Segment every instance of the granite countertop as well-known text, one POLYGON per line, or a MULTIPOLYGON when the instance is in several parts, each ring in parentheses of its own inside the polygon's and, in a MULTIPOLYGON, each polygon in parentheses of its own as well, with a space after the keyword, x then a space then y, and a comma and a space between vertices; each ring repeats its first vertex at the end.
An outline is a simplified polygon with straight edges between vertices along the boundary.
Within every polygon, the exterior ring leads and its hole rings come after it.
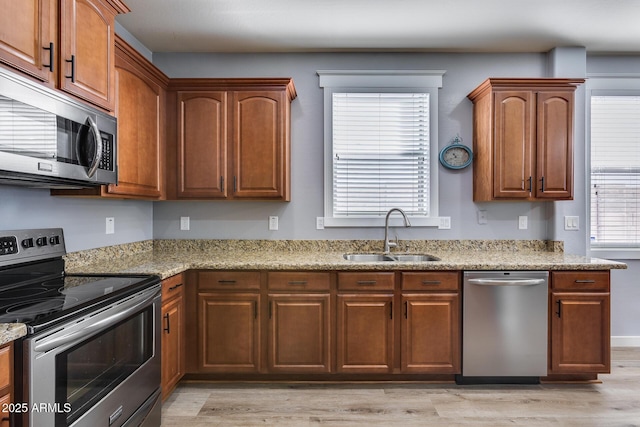
POLYGON ((129 251, 119 246, 118 253, 113 253, 107 248, 83 252, 81 257, 72 253, 67 256, 67 271, 90 273, 133 273, 156 274, 164 278, 192 269, 241 270, 330 270, 353 271, 430 270, 605 270, 626 268, 626 264, 597 258, 564 254, 562 242, 534 241, 401 241, 400 249, 393 252, 429 254, 438 257, 440 261, 416 262, 355 262, 344 259, 344 253, 379 253, 380 241, 284 241, 200 240, 156 240, 146 248, 134 247, 129 251))
MULTIPOLYGON (((432 255, 438 257, 440 261, 416 262, 355 262, 344 259, 344 253, 381 253, 382 241, 330 240, 203 240, 152 240, 70 253, 65 256, 67 273, 138 274, 155 274, 164 279, 191 269, 240 270, 323 270, 360 271, 427 270, 606 270, 627 268, 626 264, 597 258, 572 255, 564 253, 562 242, 548 241, 491 240, 401 241, 394 252, 432 255)), ((25 324, 0 324, 0 346, 26 335, 25 324)))

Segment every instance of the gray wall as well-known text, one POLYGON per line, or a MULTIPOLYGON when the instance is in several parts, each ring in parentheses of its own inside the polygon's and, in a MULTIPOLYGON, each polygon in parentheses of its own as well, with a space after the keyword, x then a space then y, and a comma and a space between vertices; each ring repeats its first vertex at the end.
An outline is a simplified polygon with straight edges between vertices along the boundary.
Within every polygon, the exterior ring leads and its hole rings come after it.
MULTIPOLYGON (((443 87, 439 92, 439 146, 448 145, 453 137, 458 133, 469 146, 472 140, 472 104, 465 96, 487 77, 525 77, 546 76, 549 57, 545 54, 395 54, 388 53, 328 54, 176 54, 155 52, 153 56, 155 64, 171 77, 293 77, 299 96, 292 104, 292 201, 288 203, 262 202, 162 202, 154 205, 154 237, 159 238, 242 238, 291 239, 382 238, 382 229, 339 228, 316 230, 315 219, 323 214, 323 93, 318 84, 317 69, 446 69, 443 87), (280 230, 268 231, 268 215, 279 215, 280 230), (179 231, 180 216, 191 216, 191 231, 179 231)), ((584 243, 575 232, 565 235, 563 230, 557 232, 548 228, 554 208, 552 203, 472 203, 472 169, 454 172, 439 167, 440 216, 451 216, 452 230, 426 228, 398 229, 398 237, 409 239, 542 239, 553 238, 576 241, 566 244, 577 253, 584 253, 584 243), (479 208, 487 211, 489 221, 488 225, 478 225, 476 216, 479 208), (529 229, 518 230, 517 221, 519 215, 529 215, 529 229)), ((565 214, 582 216, 583 194, 576 194, 576 202, 563 202, 565 214)), ((577 128, 584 126, 578 119, 577 128)))
POLYGON ((68 252, 152 239, 152 215, 153 207, 151 202, 114 200, 100 200, 50 196, 49 190, 27 189, 0 185, 0 230, 8 230, 26 228, 39 228, 62 227, 68 252), (115 221, 115 234, 105 235, 106 217, 113 217, 115 221))

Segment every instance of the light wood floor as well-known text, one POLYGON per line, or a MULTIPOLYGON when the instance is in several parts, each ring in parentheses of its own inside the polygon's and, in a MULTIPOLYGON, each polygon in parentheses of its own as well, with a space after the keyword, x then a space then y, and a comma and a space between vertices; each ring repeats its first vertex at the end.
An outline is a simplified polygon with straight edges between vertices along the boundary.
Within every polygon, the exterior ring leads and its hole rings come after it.
POLYGON ((298 385, 272 384, 250 385, 218 384, 181 384, 163 406, 163 427, 242 426, 492 426, 573 426, 577 427, 640 426, 640 348, 617 348, 612 351, 612 374, 600 375, 601 384, 487 385, 467 386, 432 384, 397 385, 392 384, 298 385))

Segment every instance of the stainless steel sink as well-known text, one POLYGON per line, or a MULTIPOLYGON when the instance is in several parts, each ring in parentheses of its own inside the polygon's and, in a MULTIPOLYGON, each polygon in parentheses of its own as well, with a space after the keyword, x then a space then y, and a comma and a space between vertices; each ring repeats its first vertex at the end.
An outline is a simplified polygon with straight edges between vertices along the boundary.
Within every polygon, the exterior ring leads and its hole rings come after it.
POLYGON ((343 254, 346 260, 357 262, 418 262, 439 261, 439 258, 425 254, 382 254, 360 253, 343 254))

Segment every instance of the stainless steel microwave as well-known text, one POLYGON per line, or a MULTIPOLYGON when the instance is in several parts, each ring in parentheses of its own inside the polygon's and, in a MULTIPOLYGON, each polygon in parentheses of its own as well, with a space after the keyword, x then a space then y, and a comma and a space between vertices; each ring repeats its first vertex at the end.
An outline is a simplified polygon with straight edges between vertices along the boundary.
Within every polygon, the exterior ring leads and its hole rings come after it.
POLYGON ((115 117, 81 103, 63 94, 31 81, 0 67, 0 184, 8 184, 44 188, 78 188, 117 183, 117 142, 116 138, 117 122, 115 117))

